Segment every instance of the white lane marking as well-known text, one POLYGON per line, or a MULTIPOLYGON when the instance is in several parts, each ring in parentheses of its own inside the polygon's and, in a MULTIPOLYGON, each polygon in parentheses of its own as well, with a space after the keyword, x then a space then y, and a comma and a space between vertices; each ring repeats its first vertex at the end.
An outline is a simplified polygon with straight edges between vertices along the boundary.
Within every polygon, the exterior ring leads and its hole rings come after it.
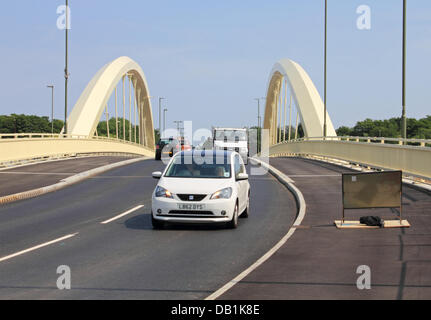
POLYGON ((331 175, 289 175, 289 177, 340 177, 343 175, 339 174, 335 174, 331 175))
POLYGON ((276 252, 282 247, 295 232, 298 226, 300 226, 302 222, 305 217, 306 209, 306 203, 302 193, 295 185, 288 180, 286 176, 279 171, 274 168, 275 167, 270 166, 271 171, 277 174, 282 174, 282 177, 296 197, 299 203, 299 212, 297 217, 293 225, 285 236, 272 248, 263 256, 248 268, 232 280, 230 281, 218 290, 206 298, 205 300, 215 300, 233 287, 261 265, 265 262, 276 252))
POLYGON ((54 244, 73 237, 80 233, 76 233, 74 234, 70 234, 52 241, 47 242, 36 246, 19 252, 0 258, 0 262, 2 262, 13 258, 38 249, 54 244))
POLYGON ((53 176, 57 175, 68 176, 76 174, 77 173, 61 173, 63 172, 56 173, 38 172, 0 172, 0 175, 55 175, 53 176))
POLYGON ((149 179, 154 179, 153 177, 147 176, 97 176, 89 178, 92 179, 115 179, 120 178, 129 179, 133 179, 137 178, 142 179, 144 178, 149 179))
POLYGON ((102 224, 107 224, 114 221, 119 219, 123 217, 140 209, 144 207, 144 205, 140 205, 123 213, 110 219, 103 222, 100 223, 102 224))

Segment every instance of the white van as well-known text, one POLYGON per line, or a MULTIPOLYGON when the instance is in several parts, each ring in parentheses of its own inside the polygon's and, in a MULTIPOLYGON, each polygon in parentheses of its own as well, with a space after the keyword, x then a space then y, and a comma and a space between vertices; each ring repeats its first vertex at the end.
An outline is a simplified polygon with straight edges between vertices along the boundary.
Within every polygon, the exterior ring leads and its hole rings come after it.
POLYGON ((248 144, 248 130, 239 128, 213 128, 213 144, 214 150, 219 150, 232 151, 236 152, 240 154, 245 164, 249 163, 248 162, 249 151, 248 144))

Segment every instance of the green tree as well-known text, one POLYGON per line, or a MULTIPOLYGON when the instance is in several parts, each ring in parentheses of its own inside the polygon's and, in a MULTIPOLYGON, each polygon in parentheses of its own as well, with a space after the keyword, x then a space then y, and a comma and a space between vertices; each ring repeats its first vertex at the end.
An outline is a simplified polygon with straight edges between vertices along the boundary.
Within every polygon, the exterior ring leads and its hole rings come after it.
MULTIPOLYGON (((104 121, 100 121, 97 128, 97 132, 98 136, 107 137, 108 133, 106 120, 104 121)), ((110 138, 116 138, 116 123, 115 125, 116 118, 112 118, 108 120, 109 134, 110 138)), ((123 141, 124 137, 124 133, 123 126, 124 125, 123 118, 118 118, 118 138, 123 141)), ((130 141, 130 121, 126 119, 125 122, 125 140, 130 141)), ((131 133, 132 141, 134 141, 135 126, 132 123, 132 131, 131 133)), ((137 142, 139 139, 139 130, 137 126, 136 130, 137 134, 137 142)))
POLYGON ((352 134, 352 129, 346 126, 343 126, 339 128, 336 131, 338 136, 351 136, 352 134))
MULTIPOLYGON (((108 135, 107 125, 106 121, 100 121, 97 127, 97 132, 98 136, 105 137, 109 136, 108 135)), ((108 120, 109 134, 110 138, 116 138, 116 123, 115 125, 116 118, 112 118, 108 120)), ((123 141, 123 118, 118 118, 118 138, 123 141)), ((125 136, 127 141, 129 141, 130 135, 130 122, 126 118, 125 123, 125 136)), ((160 137, 158 128, 154 130, 156 144, 159 141, 160 137)), ((138 124, 136 127, 136 141, 139 142, 139 136, 140 128, 138 124)), ((132 133, 131 137, 133 142, 135 141, 135 127, 132 123, 132 133)))
POLYGON ((0 133, 5 134, 15 133, 15 123, 14 119, 10 116, 0 116, 0 133))
MULTIPOLYGON (((18 133, 51 133, 51 123, 48 117, 42 117, 31 115, 23 115, 13 114, 8 116, 4 115, 0 116, 0 133, 7 133, 11 134, 18 133)), ((54 132, 59 133, 63 127, 63 122, 59 120, 54 120, 54 132)))
MULTIPOLYGON (((391 118, 386 120, 377 120, 367 119, 363 121, 359 121, 353 128, 343 126, 337 129, 337 134, 340 136, 344 136, 348 135, 351 136, 382 137, 395 138, 401 137, 401 118, 391 118)), ((431 121, 431 116, 428 116, 419 120, 412 118, 407 119, 407 138, 430 139, 431 121)))

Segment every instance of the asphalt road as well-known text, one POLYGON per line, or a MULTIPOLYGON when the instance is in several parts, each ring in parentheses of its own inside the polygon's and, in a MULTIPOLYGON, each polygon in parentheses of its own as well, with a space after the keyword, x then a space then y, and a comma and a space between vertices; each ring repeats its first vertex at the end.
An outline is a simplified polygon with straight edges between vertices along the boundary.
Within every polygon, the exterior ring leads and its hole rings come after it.
MULTIPOLYGON (((308 299, 331 299, 335 300, 352 299, 431 299, 431 195, 425 192, 403 185, 403 218, 410 222, 411 229, 336 230, 334 220, 341 218, 341 173, 350 170, 341 167, 316 161, 294 158, 273 158, 270 163, 291 178, 303 194, 307 205, 307 212, 301 226, 283 247, 270 259, 221 297, 221 299, 239 299, 245 296, 249 299, 273 299, 277 300, 308 299), (358 290, 356 283, 358 279, 357 268, 364 265, 370 267, 371 275, 371 290, 358 290)), ((387 209, 346 211, 346 219, 357 219, 365 215, 376 215, 386 218, 395 218, 397 214, 396 210, 387 209)))
POLYGON ((159 231, 152 230, 150 216, 151 194, 157 182, 150 177, 152 172, 163 168, 163 163, 148 160, 114 170, 59 191, 36 198, 0 206, 0 299, 203 299, 229 281, 253 263, 282 238, 292 225, 297 209, 293 196, 270 175, 255 177, 251 175, 251 214, 249 219, 240 219, 239 229, 229 230, 218 227, 175 227, 159 231), (58 290, 56 284, 59 275, 55 272, 60 265, 67 265, 71 268, 72 290, 58 290), (1 261, 5 257, 29 248, 75 233, 71 238, 1 261), (100 224, 105 221, 139 205, 145 207, 107 224, 100 224))
POLYGON ((71 159, 56 161, 50 161, 13 168, 4 170, 0 170, 0 197, 22 192, 51 185, 57 183, 61 180, 71 176, 91 169, 118 162, 130 159, 130 157, 120 156, 100 156, 98 157, 82 157, 71 159))

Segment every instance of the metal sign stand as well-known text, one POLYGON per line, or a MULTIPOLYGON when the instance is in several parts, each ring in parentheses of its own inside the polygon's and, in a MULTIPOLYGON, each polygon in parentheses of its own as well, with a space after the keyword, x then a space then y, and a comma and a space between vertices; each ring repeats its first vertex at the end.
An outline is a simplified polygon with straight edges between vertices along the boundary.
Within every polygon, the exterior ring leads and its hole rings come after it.
POLYGON ((377 228, 375 227, 362 225, 357 221, 353 221, 346 224, 345 213, 345 209, 364 209, 399 208, 399 222, 392 220, 385 221, 385 227, 389 228, 400 227, 410 227, 409 221, 403 221, 402 216, 402 171, 386 171, 388 172, 364 173, 353 173, 343 174, 342 179, 342 216, 341 221, 335 221, 337 228, 377 228), (396 193, 398 187, 399 185, 399 193, 396 193), (374 189, 376 192, 369 192, 374 189), (352 179, 350 183, 350 178, 352 179))

